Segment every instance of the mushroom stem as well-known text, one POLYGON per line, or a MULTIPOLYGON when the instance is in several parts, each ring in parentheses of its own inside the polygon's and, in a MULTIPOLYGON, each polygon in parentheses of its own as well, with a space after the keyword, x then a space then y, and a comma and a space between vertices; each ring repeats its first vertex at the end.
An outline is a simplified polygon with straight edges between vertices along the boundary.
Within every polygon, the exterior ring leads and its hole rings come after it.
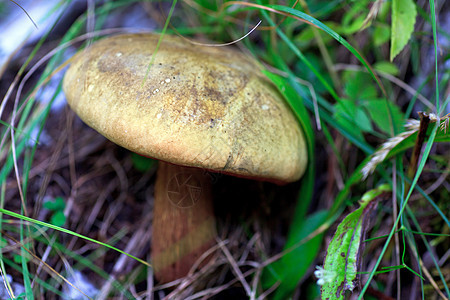
POLYGON ((211 191, 211 181, 204 170, 174 165, 160 161, 155 186, 155 193, 152 241, 152 260, 155 276, 160 282, 169 282, 187 275, 191 267, 202 254, 215 243, 216 230, 211 191))

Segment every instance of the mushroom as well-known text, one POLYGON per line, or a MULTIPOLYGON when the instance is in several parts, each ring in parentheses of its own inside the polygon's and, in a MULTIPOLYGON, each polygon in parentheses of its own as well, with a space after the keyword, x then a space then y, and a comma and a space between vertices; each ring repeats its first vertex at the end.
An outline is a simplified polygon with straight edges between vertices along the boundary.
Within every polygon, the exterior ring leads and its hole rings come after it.
POLYGON ((160 34, 123 34, 100 40, 77 54, 65 75, 63 86, 69 105, 84 122, 115 143, 141 155, 160 160, 155 187, 152 233, 152 261, 156 278, 164 283, 185 276, 201 254, 215 243, 216 230, 211 193, 211 179, 206 171, 218 172, 243 177, 279 183, 293 182, 301 177, 306 167, 307 156, 304 138, 298 122, 280 94, 260 72, 255 62, 237 51, 222 47, 210 47, 195 45, 177 36, 165 35, 158 49, 156 49, 160 34))

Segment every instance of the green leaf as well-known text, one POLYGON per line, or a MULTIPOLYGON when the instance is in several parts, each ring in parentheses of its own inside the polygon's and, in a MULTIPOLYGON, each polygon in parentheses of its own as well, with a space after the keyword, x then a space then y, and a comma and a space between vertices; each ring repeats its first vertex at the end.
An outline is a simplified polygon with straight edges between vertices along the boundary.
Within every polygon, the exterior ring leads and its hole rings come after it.
POLYGON ((350 35, 360 30, 361 30, 363 24, 367 14, 367 5, 365 1, 354 1, 348 8, 344 14, 341 22, 342 24, 343 34, 350 35))
POLYGON ((335 112, 334 116, 336 120, 336 122, 353 134, 361 139, 363 139, 362 133, 372 131, 372 127, 371 122, 369 118, 363 108, 356 105, 354 101, 350 100, 343 100, 335 105, 335 112))
POLYGON ((56 197, 55 199, 46 201, 43 203, 43 207, 47 209, 55 212, 64 210, 66 205, 63 197, 56 197))
POLYGON ((358 268, 362 251, 362 243, 365 233, 368 229, 368 220, 370 217, 370 212, 376 207, 377 201, 373 201, 382 193, 390 190, 389 185, 383 185, 378 188, 367 192, 363 196, 360 201, 360 207, 351 213, 340 223, 332 240, 329 245, 323 268, 317 267, 315 274, 318 279, 318 284, 322 286, 322 299, 344 299, 345 291, 351 291, 355 288, 356 284, 358 268))
POLYGON ((145 172, 151 169, 156 166, 157 161, 151 158, 148 158, 135 153, 131 153, 133 154, 131 156, 134 168, 141 172, 145 172))
POLYGON ((373 65, 374 69, 388 74, 393 75, 395 76, 399 74, 399 70, 397 66, 394 64, 390 62, 385 61, 381 61, 373 65))
POLYGON ((370 75, 365 73, 350 71, 352 72, 344 72, 344 80, 346 81, 344 89, 346 94, 349 98, 354 100, 358 100, 377 97, 378 94, 376 89, 372 83, 370 79, 370 75))
POLYGON ((342 34, 345 35, 351 35, 359 31, 364 23, 365 17, 364 15, 360 15, 349 24, 345 26, 342 26, 342 34))
POLYGON ((18 264, 21 264, 23 262, 28 263, 30 260, 30 255, 27 253, 24 254, 26 255, 20 254, 22 255, 16 254, 14 254, 13 257, 13 261, 18 264))
POLYGON ((50 220, 50 223, 56 226, 62 226, 66 223, 66 218, 64 214, 64 210, 66 205, 63 197, 56 197, 56 198, 52 200, 48 200, 43 203, 43 207, 53 212, 52 216, 50 220))
POLYGON ((385 43, 389 41, 391 32, 390 26, 386 24, 380 24, 376 26, 374 30, 373 37, 374 46, 378 47, 385 43))
POLYGON ((417 14, 416 7, 413 0, 392 0, 392 20, 391 39, 390 60, 392 61, 401 51, 406 45, 412 34, 414 30, 414 26, 417 14))
POLYGON ((392 121, 396 133, 403 131, 402 129, 404 122, 403 114, 400 109, 395 103, 381 99, 369 99, 371 100, 364 101, 363 105, 367 110, 371 118, 380 129, 386 134, 390 135, 390 123, 387 117, 391 115, 393 119, 392 121))
POLYGON ((64 211, 58 211, 54 213, 51 218, 50 223, 56 226, 62 227, 65 223, 66 222, 66 218, 63 212, 64 211))

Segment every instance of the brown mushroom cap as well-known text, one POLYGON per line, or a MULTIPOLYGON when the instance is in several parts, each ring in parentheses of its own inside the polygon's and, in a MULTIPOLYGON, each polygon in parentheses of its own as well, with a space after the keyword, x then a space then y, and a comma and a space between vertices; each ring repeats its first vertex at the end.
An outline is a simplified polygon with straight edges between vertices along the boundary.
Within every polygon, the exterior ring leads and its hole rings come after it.
POLYGON ((230 48, 197 46, 175 36, 164 35, 153 64, 149 66, 160 35, 154 34, 126 34, 103 39, 77 54, 65 75, 63 86, 69 104, 82 120, 112 141, 136 153, 185 166, 192 166, 241 176, 281 182, 290 182, 299 179, 305 170, 307 159, 305 141, 297 120, 278 92, 260 73, 256 63, 230 48))

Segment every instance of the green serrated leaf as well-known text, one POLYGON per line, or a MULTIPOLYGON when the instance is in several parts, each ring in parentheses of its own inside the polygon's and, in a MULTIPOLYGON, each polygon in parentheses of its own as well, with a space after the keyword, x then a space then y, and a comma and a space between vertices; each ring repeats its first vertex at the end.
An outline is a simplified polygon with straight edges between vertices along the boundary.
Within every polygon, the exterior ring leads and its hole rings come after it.
POLYGON ((409 40, 414 30, 414 26, 416 18, 417 12, 416 7, 413 0, 392 0, 392 16, 391 39, 390 60, 392 61, 401 51, 405 47, 409 40))
POLYGON ((318 284, 322 286, 322 299, 344 299, 345 291, 352 291, 355 287, 357 278, 358 264, 362 250, 361 243, 364 237, 370 212, 376 207, 377 201, 373 201, 382 193, 390 190, 389 185, 383 185, 378 188, 365 193, 361 199, 359 208, 348 215, 339 225, 333 238, 328 248, 323 268, 318 266, 315 274, 318 279, 318 284))
POLYGON ((343 299, 345 290, 354 290, 357 271, 357 259, 359 251, 362 233, 362 223, 361 216, 365 208, 361 207, 350 214, 342 221, 338 227, 331 243, 330 243, 322 272, 323 276, 316 272, 316 275, 319 279, 319 284, 322 284, 322 299, 343 299))

